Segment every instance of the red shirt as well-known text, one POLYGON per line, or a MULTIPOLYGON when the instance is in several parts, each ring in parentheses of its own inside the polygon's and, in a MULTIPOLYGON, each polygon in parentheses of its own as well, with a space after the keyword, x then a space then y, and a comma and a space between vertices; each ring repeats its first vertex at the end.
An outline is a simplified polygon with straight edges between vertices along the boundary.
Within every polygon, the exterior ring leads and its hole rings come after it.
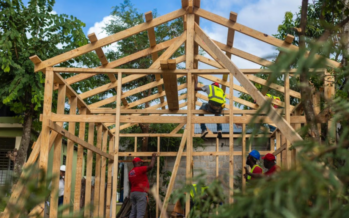
POLYGON ((279 170, 279 167, 276 165, 274 165, 274 166, 270 168, 267 172, 263 173, 265 174, 263 175, 270 176, 279 170))
POLYGON ((131 192, 147 192, 149 189, 149 183, 146 172, 147 172, 147 166, 142 166, 138 167, 134 167, 129 173, 129 180, 131 184, 131 192))
MULTIPOLYGON (((259 174, 263 173, 263 169, 261 167, 257 166, 253 169, 252 173, 255 174, 259 174)), ((256 179, 253 177, 251 177, 251 180, 256 179)))

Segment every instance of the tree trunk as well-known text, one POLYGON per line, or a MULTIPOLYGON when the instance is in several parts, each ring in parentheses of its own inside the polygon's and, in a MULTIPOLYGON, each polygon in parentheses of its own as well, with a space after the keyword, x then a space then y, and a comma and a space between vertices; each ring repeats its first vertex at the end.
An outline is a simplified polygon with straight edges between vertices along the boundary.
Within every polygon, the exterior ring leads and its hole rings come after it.
POLYGON ((25 162, 27 155, 28 148, 30 144, 31 138, 31 134, 33 115, 33 107, 34 107, 31 103, 30 108, 24 115, 23 132, 21 142, 14 164, 14 169, 15 173, 19 176, 20 175, 22 171, 22 167, 25 162))
MULTIPOLYGON (((301 90, 301 101, 303 105, 307 124, 310 128, 310 134, 312 138, 316 141, 320 142, 320 137, 318 129, 315 120, 315 112, 313 107, 311 86, 309 84, 308 72, 308 68, 304 67, 303 66, 302 72, 300 76, 301 90)), ((300 42, 299 45, 300 49, 306 49, 305 38, 305 32, 307 24, 307 22, 308 0, 303 0, 302 3, 301 17, 300 26, 301 31, 299 33, 300 42)))

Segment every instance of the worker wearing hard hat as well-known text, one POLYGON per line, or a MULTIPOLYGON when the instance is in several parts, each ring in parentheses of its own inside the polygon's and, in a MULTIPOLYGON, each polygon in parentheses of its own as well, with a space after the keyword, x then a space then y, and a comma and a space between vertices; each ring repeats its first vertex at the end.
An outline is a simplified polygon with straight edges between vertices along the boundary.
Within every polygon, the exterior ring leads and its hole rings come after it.
MULTIPOLYGON (((203 91, 207 93, 209 99, 208 103, 203 103, 201 107, 200 106, 200 110, 204 110, 211 113, 215 114, 215 116, 220 116, 222 111, 225 107, 226 100, 226 96, 223 90, 222 90, 217 82, 213 83, 210 85, 206 85, 202 87, 198 87, 197 85, 197 81, 195 81, 195 91, 203 91)), ((200 125, 202 133, 201 132, 201 137, 203 140, 208 133, 208 132, 205 124, 200 124, 200 125)), ((217 138, 221 139, 222 137, 222 125, 221 123, 217 123, 217 138)), ((198 115, 203 117, 203 114, 198 115)))
POLYGON ((59 188, 59 194, 58 192, 59 196, 58 205, 64 204, 63 203, 63 198, 65 183, 65 179, 64 181, 65 175, 66 167, 67 166, 63 165, 61 166, 60 167, 60 171, 59 188))
POLYGON ((269 153, 262 157, 262 158, 264 161, 264 167, 268 169, 264 174, 255 174, 250 172, 246 172, 246 174, 254 178, 260 178, 264 176, 270 176, 279 171, 280 167, 276 165, 275 160, 276 162, 276 159, 274 155, 270 153, 269 153))
MULTIPOLYGON (((250 173, 255 174, 261 174, 263 173, 263 169, 258 165, 257 166, 257 161, 260 160, 260 153, 256 150, 252 150, 247 157, 246 162, 247 165, 251 168, 250 173)), ((246 180, 247 181, 255 179, 255 178, 250 175, 247 174, 248 170, 248 168, 249 167, 245 166, 245 170, 246 172, 244 175, 244 176, 246 180)))

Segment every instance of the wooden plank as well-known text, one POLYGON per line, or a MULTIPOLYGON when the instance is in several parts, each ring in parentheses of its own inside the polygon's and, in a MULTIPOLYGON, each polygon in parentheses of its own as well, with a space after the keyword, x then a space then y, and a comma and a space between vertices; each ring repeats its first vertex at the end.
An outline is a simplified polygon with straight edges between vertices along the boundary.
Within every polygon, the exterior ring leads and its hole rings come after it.
MULTIPOLYGON (((290 112, 291 114, 290 99, 290 94, 289 89, 290 91, 290 85, 289 74, 285 74, 284 79, 284 93, 285 93, 284 97, 285 101, 285 118, 286 122, 291 123, 290 112)), ((287 161, 286 165, 288 169, 290 169, 292 165, 292 151, 290 150, 291 144, 289 140, 287 140, 286 143, 286 149, 287 161)))
MULTIPOLYGON (((118 166, 119 150, 119 146, 120 136, 119 138, 120 130, 120 107, 116 107, 115 126, 114 151, 113 178, 113 186, 112 190, 114 190, 112 196, 112 218, 116 217, 116 206, 115 208, 117 195, 116 189, 117 191, 118 177, 118 166)), ((116 101, 118 105, 119 104, 121 100, 121 90, 122 82, 120 79, 118 82, 117 99, 116 101)), ((122 78, 122 74, 118 72, 118 78, 122 78)))
MULTIPOLYGON (((100 187, 99 206, 99 217, 104 217, 105 199, 105 186, 106 168, 106 158, 102 156, 101 165, 101 174, 100 187)), ((102 149, 103 152, 107 152, 107 148, 108 138, 107 129, 103 130, 103 134, 102 149)))
POLYGON ((163 202, 164 202, 163 206, 161 210, 160 218, 163 218, 165 214, 166 212, 167 214, 167 210, 169 199, 171 195, 174 185, 178 170, 181 159, 185 145, 187 141, 188 133, 187 134, 187 129, 185 129, 183 135, 183 139, 182 137, 181 142, 178 150, 177 155, 172 172, 171 176, 166 193, 165 197, 163 202))
MULTIPOLYGON (((157 165, 156 182, 156 192, 157 196, 161 196, 159 195, 160 183, 160 156, 157 156, 157 165)), ((157 152, 160 152, 160 137, 157 137, 157 152)), ((159 204, 160 203, 156 202, 156 217, 159 217, 159 204)))
MULTIPOLYGON (((111 218, 110 213, 111 200, 112 192, 111 194, 112 188, 112 172, 113 162, 109 161, 108 162, 108 172, 107 185, 107 189, 106 206, 106 217, 110 217, 111 218)), ((114 153, 114 136, 112 137, 110 137, 109 144, 109 148, 108 153, 111 155, 115 154, 114 153)))
MULTIPOLYGON (((235 23, 225 18, 200 8, 195 8, 194 13, 199 16, 219 24, 222 25, 249 36, 275 46, 293 50, 297 50, 300 49, 296 46, 292 44, 287 43, 281 40, 258 31, 248 27, 240 24, 236 22, 235 23)), ((326 59, 327 61, 326 65, 332 67, 336 68, 340 67, 340 63, 337 62, 332 60, 326 59)), ((317 57, 321 57, 318 54, 317 57)))
MULTIPOLYGON (((220 156, 216 155, 216 176, 217 180, 219 176, 219 157, 220 156)), ((219 140, 220 139, 216 138, 216 152, 219 152, 219 140)))
POLYGON ((181 0, 182 8, 185 9, 187 8, 189 4, 189 0, 181 0))
MULTIPOLYGON (((230 187, 229 194, 229 203, 233 203, 233 199, 234 181, 234 136, 233 138, 234 130, 234 126, 235 118, 233 115, 233 101, 229 101, 229 106, 231 109, 229 110, 230 114, 229 113, 230 116, 228 121, 229 123, 229 154, 230 152, 229 159, 229 189, 230 187)), ((230 87, 235 87, 234 86, 234 79, 233 74, 232 72, 229 76, 229 81, 230 87)), ((233 96, 233 89, 231 88, 229 90, 230 96, 233 96)))
MULTIPOLYGON (((91 213, 91 192, 92 178, 93 158, 93 152, 89 149, 87 150, 86 167, 86 174, 85 193, 85 202, 84 213, 85 217, 90 217, 91 213)), ((95 123, 89 123, 88 138, 88 143, 93 146, 94 144, 95 123)))
MULTIPOLYGON (((230 28, 228 28, 227 44, 227 47, 232 48, 233 46, 234 38, 235 34, 235 30, 230 28)), ((232 22, 236 22, 237 20, 237 13, 233 12, 230 12, 230 18, 229 18, 232 22)), ((227 81, 228 77, 228 76, 226 73, 222 78, 223 81, 227 81)), ((227 56, 230 60, 231 58, 231 53, 227 52, 226 53, 227 56)), ((223 85, 222 88, 222 89, 225 93, 226 88, 227 87, 223 85)))
MULTIPOLYGON (((201 62, 211 66, 215 67, 219 69, 223 69, 223 67, 218 63, 214 60, 207 58, 201 55, 195 55, 195 58, 194 59, 201 62)), ((223 75, 227 75, 229 74, 225 74, 223 75)))
POLYGON ((36 55, 32 56, 28 58, 36 65, 37 64, 39 64, 43 61, 36 55))
MULTIPOLYGON (((52 130, 65 137, 69 140, 80 145, 86 149, 90 150, 95 153, 99 155, 99 156, 103 156, 110 159, 113 159, 113 156, 108 154, 109 153, 104 152, 100 149, 94 146, 87 142, 86 142, 82 139, 67 131, 63 128, 59 126, 50 120, 49 123, 49 128, 52 130)), ((98 139, 97 140, 98 142, 98 139)))
POLYGON ((43 114, 42 131, 41 143, 40 152, 39 166, 42 171, 47 172, 48 159, 49 151, 49 127, 48 129, 49 116, 51 115, 52 107, 52 103, 53 85, 54 81, 52 68, 47 68, 46 70, 46 74, 44 92, 43 114))
POLYGON ((100 40, 93 44, 88 44, 80 47, 47 60, 35 65, 34 71, 37 72, 42 70, 47 67, 56 65, 63 62, 99 48, 110 44, 126 38, 133 35, 146 30, 150 28, 155 27, 162 24, 182 16, 186 13, 184 9, 180 9, 165 15, 159 17, 154 19, 148 23, 143 23, 112 35, 106 37, 100 40))
MULTIPOLYGON (((330 112, 332 112, 331 102, 333 99, 335 95, 335 79, 331 72, 329 72, 325 71, 324 86, 324 90, 325 106, 329 108, 330 112)), ((330 119, 327 124, 327 128, 328 134, 327 133, 328 141, 328 142, 330 146, 334 146, 336 143, 336 124, 334 124, 332 119, 330 119)))
MULTIPOLYGON (((151 48, 155 46, 156 46, 156 39, 154 27, 149 29, 148 30, 148 37, 150 45, 151 48)), ((153 18, 152 12, 151 11, 146 13, 145 12, 145 16, 146 22, 150 22, 153 18)), ((156 52, 151 54, 152 57, 152 61, 155 62, 158 58, 158 53, 156 52)), ((158 93, 161 93, 163 90, 161 85, 160 85, 156 88, 158 88, 158 93)), ((156 81, 159 81, 161 78, 161 76, 157 74, 155 76, 156 81)), ((160 100, 161 103, 164 102, 164 97, 161 97, 160 100)), ((165 109, 164 106, 163 109, 165 109)))
MULTIPOLYGON (((52 182, 52 189, 50 199, 50 217, 57 218, 58 214, 58 203, 59 179, 61 160, 62 141, 62 137, 61 135, 57 135, 56 139, 54 142, 54 151, 53 160, 52 171, 52 175, 56 175, 56 177, 53 177, 52 182)), ((64 114, 65 105, 66 89, 66 85, 59 85, 57 100, 57 114, 64 114)), ((57 123, 57 125, 63 126, 63 123, 57 123)))
MULTIPOLYGON (((83 162, 84 156, 83 151, 84 153, 83 146, 78 144, 77 157, 75 182, 74 204, 74 212, 76 212, 80 211, 81 190, 81 183, 83 171, 83 162)), ((85 129, 86 123, 82 122, 80 122, 79 125, 79 138, 83 140, 84 140, 85 136, 85 129)), ((83 115, 87 113, 87 109, 85 108, 80 108, 79 111, 81 115, 83 115)))
MULTIPOLYGON (((93 207, 93 215, 94 217, 98 217, 99 215, 99 210, 103 209, 99 207, 99 201, 100 191, 101 169, 101 155, 97 154, 96 153, 95 170, 94 196, 93 207)), ((101 151, 102 143, 103 125, 97 125, 97 140, 96 148, 100 149, 101 151)))
MULTIPOLYGON (((95 51, 98 57, 102 64, 103 65, 104 65, 108 64, 108 60, 107 60, 103 51, 101 47, 100 47, 96 49, 95 50, 95 51)), ((98 40, 96 35, 94 34, 96 33, 92 33, 88 35, 89 41, 90 39, 91 44, 95 44, 98 40)))
POLYGON ((287 34, 284 41, 289 44, 293 43, 295 37, 293 35, 287 34))
MULTIPOLYGON (((168 72, 170 73, 163 73, 163 78, 166 94, 167 101, 169 110, 178 110, 179 108, 178 92, 177 77, 175 74, 168 72)), ((167 60, 167 65, 169 70, 173 70, 176 68, 176 64, 175 60, 167 60)))
MULTIPOLYGON (((242 166, 245 166, 246 164, 247 155, 246 152, 246 124, 242 124, 242 166)), ((242 191, 245 192, 246 186, 246 180, 242 175, 242 191)), ((242 173, 246 173, 244 171, 244 168, 242 168, 242 173)))
MULTIPOLYGON (((96 75, 100 72, 107 71, 103 73, 105 73, 119 71, 119 69, 113 69, 129 62, 146 56, 150 54, 151 53, 157 52, 163 50, 167 48, 177 40, 177 38, 174 38, 159 44, 152 48, 148 48, 124 57, 111 62, 104 66, 96 68, 91 69, 90 68, 88 72, 83 72, 81 71, 79 72, 83 74, 80 74, 67 78, 66 81, 69 85, 89 78, 96 75), (98 72, 93 72, 93 70, 95 70, 98 72)), ((59 72, 67 72, 65 71, 71 72, 71 68, 60 68, 63 69, 59 72)))
MULTIPOLYGON (((71 195, 72 175, 73 158, 74 146, 74 141, 68 139, 67 145, 66 156, 66 167, 65 178, 64 197, 63 204, 68 205, 72 204, 71 203, 71 195)), ((75 115, 76 113, 78 98, 76 97, 71 97, 70 100, 70 111, 68 116, 75 115)), ((69 122, 69 124, 68 131, 70 135, 75 136, 75 122, 69 122)), ((68 215, 70 212, 70 208, 65 209, 63 212, 64 215, 68 215)), ((55 127, 63 129, 56 124, 55 123, 55 127)), ((62 133, 56 129, 55 131, 60 134, 62 133)), ((63 115, 57 115, 60 116, 65 116, 63 115)), ((54 124, 52 123, 50 122, 50 124, 54 124)))
POLYGON ((187 10, 188 13, 191 14, 193 13, 194 6, 193 5, 193 0, 189 0, 189 2, 187 10))
MULTIPOLYGON (((276 130, 276 150, 273 154, 276 156, 277 155, 276 152, 280 150, 281 144, 281 134, 279 130, 276 130)), ((276 164, 279 166, 281 166, 281 155, 278 156, 280 157, 276 157, 276 164)))
MULTIPOLYGON (((250 94, 256 100, 257 104, 262 105, 266 102, 266 99, 257 89, 247 78, 220 50, 209 38, 203 31, 199 26, 195 25, 196 36, 199 36, 202 42, 209 46, 213 53, 223 62, 225 67, 230 70, 240 83, 250 94)), ((294 130, 286 120, 279 116, 276 110, 271 106, 270 107, 269 116, 272 120, 278 127, 285 137, 292 143, 296 141, 300 141, 303 139, 294 130)))
MULTIPOLYGON (((227 151, 223 151, 215 152, 217 151, 213 151, 211 152, 194 152, 193 151, 192 156, 211 156, 213 157, 218 155, 219 156, 229 156, 231 152, 227 151)), ((151 157, 154 152, 119 152, 119 157, 138 157, 140 156, 145 157, 151 157)), ((176 152, 157 152, 156 154, 157 156, 166 157, 173 157, 177 156, 178 153, 176 152)), ((242 155, 242 151, 235 151, 233 152, 234 156, 242 155)), ((271 152, 269 150, 267 151, 260 151, 260 155, 264 155, 271 152)), ((183 156, 187 156, 187 153, 185 152, 181 155, 183 156)))

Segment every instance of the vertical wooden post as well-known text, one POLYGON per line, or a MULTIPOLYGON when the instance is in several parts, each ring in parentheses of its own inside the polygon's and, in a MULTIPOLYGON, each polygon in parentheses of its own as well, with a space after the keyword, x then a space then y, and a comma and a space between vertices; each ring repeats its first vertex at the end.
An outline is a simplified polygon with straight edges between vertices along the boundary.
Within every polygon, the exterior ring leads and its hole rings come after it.
MULTIPOLYGON (((335 93, 335 89, 334 78, 329 72, 325 71, 324 91, 324 97, 326 102, 326 106, 330 107, 329 106, 329 100, 330 102, 333 98, 335 93)), ((330 119, 327 124, 328 124, 328 135, 327 137, 329 138, 328 142, 330 146, 334 145, 336 142, 336 126, 334 125, 332 129, 333 122, 332 119, 330 119)))
MULTIPOLYGON (((72 174, 74 145, 74 141, 68 140, 67 144, 66 165, 65 179, 64 200, 64 204, 66 205, 70 205, 71 203, 71 192, 72 174)), ((70 115, 74 115, 76 114, 77 104, 77 97, 75 96, 70 98, 70 115)), ((75 135, 75 122, 69 122, 68 132, 74 135, 75 135)), ((63 212, 63 215, 68 215, 70 211, 70 207, 63 212)))
MULTIPOLYGON (((159 185, 160 169, 160 157, 158 154, 157 159, 157 167, 156 184, 156 193, 159 197, 159 185)), ((160 138, 158 135, 157 140, 157 152, 160 153, 160 138)), ((156 217, 159 217, 159 206, 157 201, 156 204, 156 217)))
MULTIPOLYGON (((246 124, 242 124, 242 174, 246 173, 244 171, 244 167, 246 164, 246 160, 247 156, 246 151, 246 124)), ((244 193, 246 186, 246 180, 242 175, 242 190, 244 193)), ((244 116, 244 114, 241 115, 244 116)))
MULTIPOLYGON (((91 190, 92 173, 93 161, 93 153, 91 150, 87 150, 87 156, 86 171, 86 175, 85 194, 85 208, 84 213, 85 217, 90 217, 91 215, 91 190)), ((93 123, 89 123, 88 138, 88 143, 92 145, 94 144, 94 140, 95 124, 93 123)))
MULTIPOLYGON (((55 218, 57 218, 58 199, 59 195, 58 190, 59 192, 59 180, 61 160, 62 140, 62 135, 58 134, 54 142, 54 151, 53 160, 52 175, 56 175, 55 176, 52 180, 52 188, 50 200, 50 217, 55 218)), ((65 105, 66 89, 66 85, 59 85, 58 91, 57 104, 57 114, 64 114, 65 105)), ((57 122, 57 126, 58 125, 62 126, 64 124, 61 122, 57 122)))
POLYGON ((44 91, 44 98, 43 113, 43 117, 41 137, 40 157, 39 162, 39 167, 45 172, 47 172, 48 158, 49 150, 49 146, 50 130, 48 126, 49 122, 49 116, 51 115, 52 109, 52 101, 53 87, 54 79, 53 72, 52 68, 46 68, 45 86, 44 91))
MULTIPOLYGON (((111 199, 112 187, 112 173, 113 161, 112 163, 110 159, 108 161, 108 171, 107 188, 106 206, 106 217, 111 217, 110 210, 111 199)), ((110 136, 109 146, 109 150, 108 152, 109 154, 113 154, 114 150, 114 136, 110 136)))
MULTIPOLYGON (((319 91, 315 91, 317 90, 314 88, 313 89, 313 104, 315 115, 316 115, 320 114, 321 110, 321 99, 320 101, 321 96, 319 91)), ((317 125, 319 134, 320 136, 320 141, 321 139, 321 123, 318 123, 317 125)), ((298 110, 297 112, 296 110, 296 115, 298 111, 298 115, 299 114, 298 110)))
MULTIPOLYGON (((216 178, 220 177, 219 176, 219 155, 216 155, 216 178)), ((219 150, 219 138, 216 138, 216 152, 220 151, 219 150)))
MULTIPOLYGON (((289 74, 287 73, 285 73, 284 78, 284 90, 285 96, 284 94, 285 108, 285 117, 286 121, 290 124, 290 115, 291 111, 290 106, 290 96, 289 89, 290 91, 289 74)), ((289 140, 286 140, 286 154, 287 156, 286 161, 287 161, 286 166, 289 170, 291 168, 292 164, 292 151, 290 150, 291 144, 289 140)))
POLYGON ((114 149, 114 161, 113 170, 114 168, 113 177, 113 185, 112 204, 111 203, 112 210, 112 218, 116 217, 116 201, 117 193, 118 173, 118 163, 119 145, 120 135, 119 137, 120 131, 120 121, 119 123, 120 117, 120 104, 121 100, 122 82, 122 73, 118 72, 117 94, 116 103, 117 107, 116 108, 115 132, 115 137, 114 144, 115 142, 114 149))
MULTIPOLYGON (((277 129, 276 132, 276 150, 280 148, 281 144, 281 134, 280 130, 277 129)), ((281 167, 281 152, 278 157, 275 158, 277 159, 276 162, 279 167, 280 165, 281 167)))
MULTIPOLYGON (((102 156, 101 159, 101 177, 100 188, 99 207, 99 217, 104 217, 104 213, 105 195, 105 184, 106 166, 106 157, 102 156)), ((104 129, 103 133, 102 150, 102 151, 106 152, 107 151, 108 135, 108 129, 104 129)))
POLYGON ((134 151, 135 152, 137 152, 137 137, 135 137, 134 151))
MULTIPOLYGON (((191 170, 192 162, 192 138, 193 132, 191 119, 194 99, 194 88, 193 84, 192 75, 190 71, 187 75, 187 103, 188 101, 187 108, 188 112, 187 117, 187 128, 188 132, 187 143, 186 171, 187 184, 192 184, 192 168, 191 170)), ((194 32, 195 15, 191 13, 187 15, 187 29, 186 52, 186 69, 190 70, 194 68, 194 42, 195 30, 194 32)), ((187 217, 189 217, 190 205, 190 196, 188 192, 186 195, 186 208, 185 212, 187 217)))
POLYGON ((229 160, 229 185, 230 189, 229 196, 229 203, 233 203, 233 199, 234 179, 234 141, 233 134, 234 134, 233 109, 234 105, 232 100, 234 95, 233 90, 234 84, 233 79, 233 75, 231 72, 229 75, 229 86, 230 84, 229 93, 231 97, 231 98, 229 101, 229 153, 230 151, 229 160))
MULTIPOLYGON (((99 215, 99 206, 100 198, 99 200, 100 192, 100 187, 101 169, 101 155, 97 154, 96 153, 95 172, 95 179, 94 192, 93 215, 94 217, 98 217, 99 215)), ((97 124, 97 148, 101 149, 102 143, 102 142, 103 127, 101 123, 97 124)))
MULTIPOLYGON (((74 202, 74 212, 76 212, 80 210, 81 189, 81 182, 83 170, 83 154, 84 150, 82 146, 78 144, 77 157, 76 176, 75 183, 74 202)), ((80 122, 79 127, 79 138, 83 139, 85 142, 85 127, 86 123, 84 122, 80 122)), ((87 109, 85 108, 80 108, 80 115, 86 115, 87 109)))

